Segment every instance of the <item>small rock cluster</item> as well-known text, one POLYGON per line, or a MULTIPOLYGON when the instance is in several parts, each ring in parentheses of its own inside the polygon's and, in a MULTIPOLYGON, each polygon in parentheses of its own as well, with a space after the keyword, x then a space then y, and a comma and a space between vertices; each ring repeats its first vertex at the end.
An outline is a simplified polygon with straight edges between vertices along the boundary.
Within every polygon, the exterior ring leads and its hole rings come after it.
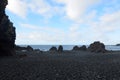
POLYGON ((58 48, 58 49, 54 46, 49 49, 49 51, 55 52, 59 51, 57 52, 63 52, 63 46, 61 44, 58 48))
POLYGON ((8 1, 6 0, 0 0, 0 56, 11 56, 15 54, 15 50, 14 49, 16 36, 15 27, 14 27, 12 22, 10 21, 8 17, 5 13, 5 9, 7 4, 8 4, 8 1))
POLYGON ((108 50, 105 49, 105 45, 102 43, 98 41, 93 42, 95 43, 90 44, 90 45, 87 49, 85 45, 84 45, 80 47, 76 46, 74 46, 72 50, 75 51, 88 51, 98 53, 104 53, 108 50))

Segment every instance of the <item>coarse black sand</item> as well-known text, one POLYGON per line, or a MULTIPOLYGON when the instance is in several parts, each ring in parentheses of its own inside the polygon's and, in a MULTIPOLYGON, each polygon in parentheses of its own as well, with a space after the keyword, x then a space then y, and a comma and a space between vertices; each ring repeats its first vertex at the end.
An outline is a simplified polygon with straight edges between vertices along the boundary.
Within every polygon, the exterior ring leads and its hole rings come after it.
MULTIPOLYGON (((4 57, 0 58, 0 80, 120 80, 120 52, 118 51, 114 52, 102 53, 93 53, 81 51, 77 52, 78 51, 65 51, 61 54, 56 52, 55 53, 47 52, 40 53, 30 52, 26 52, 27 56, 21 58, 17 56, 13 57, 4 57)), ((22 52, 21 53, 22 55, 22 52)))

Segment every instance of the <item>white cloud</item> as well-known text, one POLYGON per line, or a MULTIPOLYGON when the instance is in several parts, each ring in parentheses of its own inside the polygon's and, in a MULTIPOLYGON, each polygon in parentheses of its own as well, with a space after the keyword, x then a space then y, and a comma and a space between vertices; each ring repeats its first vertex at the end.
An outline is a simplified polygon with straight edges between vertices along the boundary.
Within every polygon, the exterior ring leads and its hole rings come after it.
POLYGON ((7 10, 15 14, 20 17, 25 18, 29 12, 30 14, 31 12, 39 15, 42 16, 47 19, 53 17, 54 15, 58 15, 63 13, 62 9, 60 7, 56 6, 52 6, 48 1, 44 0, 8 0, 8 3, 7 10))
POLYGON ((35 13, 37 13, 45 17, 49 17, 47 18, 51 17, 51 14, 52 10, 53 10, 51 5, 44 0, 31 0, 30 4, 29 5, 30 9, 35 13))
MULTIPOLYGON (((26 42, 23 43, 26 43, 30 41, 27 41, 27 40, 31 40, 30 44, 31 43, 35 43, 38 44, 36 43, 42 44, 40 43, 47 44, 73 44, 71 43, 75 44, 82 43, 80 44, 92 43, 94 41, 101 41, 107 44, 113 44, 118 41, 120 40, 118 39, 116 39, 116 41, 112 38, 117 38, 117 36, 114 37, 115 34, 116 36, 116 32, 120 30, 120 24, 119 26, 120 20, 120 11, 118 11, 108 14, 109 13, 104 13, 103 15, 98 17, 98 20, 92 20, 91 18, 97 17, 96 16, 96 12, 94 11, 90 14, 94 14, 90 16, 90 15, 87 16, 84 23, 82 24, 86 24, 86 29, 85 27, 84 29, 85 26, 83 26, 78 23, 72 24, 69 28, 69 29, 65 31, 63 27, 63 29, 61 28, 57 28, 57 27, 55 28, 47 26, 37 26, 29 24, 22 24, 20 25, 24 27, 22 28, 29 30, 30 28, 32 32, 28 32, 27 35, 26 32, 25 33, 26 36, 24 37, 26 40, 26 42), (87 20, 88 18, 88 21, 85 21, 87 20)), ((21 36, 21 38, 23 34, 22 32, 21 36)), ((19 35, 18 40, 20 37, 19 35)), ((22 41, 22 38, 21 39, 22 41)))
POLYGON ((115 11, 111 13, 103 13, 103 15, 99 16, 97 15, 96 11, 91 11, 91 13, 90 13, 91 15, 88 15, 84 18, 82 23, 77 23, 79 24, 74 25, 70 28, 71 32, 75 34, 72 35, 74 35, 74 39, 76 39, 76 41, 80 41, 90 43, 94 41, 101 41, 107 44, 114 44, 120 41, 120 39, 118 39, 118 34, 120 33, 118 33, 120 30, 120 10, 116 11, 115 11), (83 25, 80 25, 81 24, 83 25))
MULTIPOLYGON (((61 23, 68 20, 68 23, 65 23, 70 25, 69 28, 65 28, 63 27, 61 28, 57 26, 53 28, 54 27, 46 26, 46 25, 42 26, 34 25, 36 24, 30 25, 33 23, 24 24, 19 25, 22 26, 23 30, 26 30, 26 32, 22 32, 17 34, 17 43, 23 42, 24 43, 28 43, 26 42, 33 43, 65 43, 63 44, 71 43, 84 42, 88 43, 93 41, 95 40, 99 40, 108 43, 109 41, 109 43, 113 41, 111 38, 115 36, 113 34, 118 32, 120 29, 120 6, 118 6, 117 0, 108 1, 102 0, 51 0, 52 4, 50 3, 46 0, 8 0, 9 2, 9 4, 6 9, 21 17, 26 17, 29 12, 32 14, 39 14, 37 15, 38 17, 42 16, 45 18, 54 18, 50 20, 60 19, 62 17, 68 18, 60 22, 61 23), (102 3, 96 7, 92 8, 93 5, 99 4, 100 1, 102 3), (55 18, 53 17, 56 16, 55 18), (61 5, 62 3, 62 7, 61 5), (111 35, 112 33, 112 37, 111 35)), ((51 24, 55 26, 54 23, 50 23, 51 24)), ((118 41, 120 41, 119 39, 115 39, 118 41)), ((44 18, 40 19, 43 20, 43 19, 44 18)), ((49 25, 49 23, 48 23, 47 25, 49 25)), ((64 25, 65 24, 61 25, 64 26, 64 25)))
POLYGON ((26 33, 18 33, 19 35, 17 37, 17 42, 15 42, 19 44, 23 42, 21 41, 24 41, 24 44, 58 44, 58 42, 64 44, 65 43, 64 40, 65 39, 64 35, 60 34, 58 33, 60 32, 52 34, 50 33, 45 32, 41 32, 33 31, 34 32, 26 33))
POLYGON ((48 26, 50 27, 46 26, 39 26, 28 24, 21 24, 19 25, 25 29, 34 31, 38 32, 36 31, 41 32, 54 33, 55 33, 62 32, 60 33, 65 32, 60 29, 56 28, 55 28, 48 26))
POLYGON ((66 15, 69 19, 75 20, 79 20, 80 18, 84 18, 82 16, 84 15, 87 9, 88 8, 96 3, 97 3, 101 0, 57 0, 58 3, 64 4, 65 11, 66 15))
POLYGON ((8 4, 7 9, 8 10, 17 15, 23 18, 25 18, 27 15, 27 3, 23 0, 8 0, 8 4))
MULTIPOLYGON (((77 37, 80 36, 80 31, 79 33, 78 27, 77 25, 73 25, 77 27, 76 28, 72 26, 70 28, 68 31, 63 31, 65 30, 61 28, 61 29, 50 27, 45 27, 37 26, 29 24, 21 24, 21 25, 24 30, 28 30, 28 32, 24 32, 24 31, 19 33, 18 31, 17 37, 16 44, 19 44, 23 42, 25 44, 34 44, 32 43, 37 44, 71 44, 75 42, 78 43, 75 41, 79 40, 80 40, 81 37, 77 37)), ((77 41, 79 42, 81 41, 77 41)))
POLYGON ((45 44, 46 42, 46 44, 50 42, 51 43, 62 42, 63 41, 65 37, 64 38, 65 34, 64 31, 61 30, 56 28, 48 27, 42 27, 29 24, 21 24, 21 25, 23 28, 24 29, 30 30, 30 32, 26 32, 18 33, 19 35, 17 37, 18 41, 20 39, 21 40, 23 40, 19 38, 25 37, 23 38, 26 39, 26 43, 25 41, 26 44, 28 39, 29 40, 32 40, 31 43, 41 43, 45 44), (23 35, 25 36, 22 36, 23 35))
POLYGON ((103 15, 103 16, 100 17, 100 21, 107 24, 108 23, 113 23, 120 22, 120 11, 115 11, 117 12, 114 12, 110 14, 108 14, 108 13, 103 15))
POLYGON ((111 13, 107 14, 109 13, 104 13, 103 15, 98 17, 98 20, 94 21, 96 20, 91 21, 87 23, 86 23, 89 27, 88 31, 90 31, 88 33, 92 40, 98 40, 104 42, 108 44, 111 42, 111 44, 114 44, 115 40, 113 43, 113 37, 117 35, 116 32, 118 32, 120 29, 120 23, 119 25, 120 21, 120 11, 116 11, 116 12, 111 13))
MULTIPOLYGON (((54 2, 52 2, 52 4, 48 2, 50 1, 44 0, 32 0, 30 1, 29 2, 29 8, 33 11, 31 12, 36 13, 44 17, 45 18, 49 19, 50 18, 56 15, 58 16, 63 14, 64 10, 64 9, 56 5, 51 5, 56 3, 54 2)), ((51 0, 51 1, 52 1, 53 0, 51 0)))
MULTIPOLYGON (((101 28, 101 31, 109 32, 110 31, 114 31, 120 29, 120 23, 119 25, 120 21, 120 11, 115 11, 117 12, 114 12, 110 14, 108 14, 108 13, 103 15, 99 17, 99 21, 97 23, 96 27, 99 27, 99 31, 101 28)), ((91 24, 91 26, 92 26, 92 25, 91 24)))
POLYGON ((87 15, 85 13, 90 6, 95 4, 99 2, 101 0, 88 0, 90 1, 84 0, 59 0, 55 1, 57 0, 53 0, 51 1, 55 4, 57 2, 59 4, 64 4, 64 6, 63 7, 56 5, 53 5, 48 2, 49 1, 43 0, 32 0, 28 1, 22 0, 8 0, 9 5, 7 6, 7 10, 8 10, 21 17, 26 17, 28 12, 29 10, 29 12, 32 11, 34 13, 36 13, 44 17, 45 18, 50 18, 54 16, 55 15, 59 16, 60 15, 64 15, 68 18, 72 20, 81 20, 79 19, 83 18, 84 15, 87 15))

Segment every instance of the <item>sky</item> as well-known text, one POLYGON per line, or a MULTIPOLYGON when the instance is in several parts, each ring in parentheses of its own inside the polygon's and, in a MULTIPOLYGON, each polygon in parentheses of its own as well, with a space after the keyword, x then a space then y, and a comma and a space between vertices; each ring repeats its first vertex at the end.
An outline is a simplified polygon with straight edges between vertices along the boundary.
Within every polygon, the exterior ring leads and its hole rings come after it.
POLYGON ((6 13, 9 17, 9 18, 16 28, 16 44, 39 44, 43 45, 43 44, 47 45, 52 44, 59 44, 63 45, 80 44, 80 45, 93 43, 95 41, 100 41, 107 45, 110 44, 115 44, 120 43, 120 37, 119 39, 120 31, 120 0, 8 0, 8 4, 6 8, 6 13))

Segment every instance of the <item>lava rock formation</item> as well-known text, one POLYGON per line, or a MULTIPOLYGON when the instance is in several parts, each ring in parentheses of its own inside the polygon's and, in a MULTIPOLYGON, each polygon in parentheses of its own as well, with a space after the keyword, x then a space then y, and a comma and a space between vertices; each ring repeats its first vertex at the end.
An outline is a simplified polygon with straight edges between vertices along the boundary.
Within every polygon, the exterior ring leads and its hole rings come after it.
POLYGON ((7 0, 0 0, 0 56, 11 56, 15 54, 15 48, 14 50, 16 36, 15 27, 14 28, 13 24, 9 19, 5 12, 6 4, 7 6, 8 2, 7 0))

